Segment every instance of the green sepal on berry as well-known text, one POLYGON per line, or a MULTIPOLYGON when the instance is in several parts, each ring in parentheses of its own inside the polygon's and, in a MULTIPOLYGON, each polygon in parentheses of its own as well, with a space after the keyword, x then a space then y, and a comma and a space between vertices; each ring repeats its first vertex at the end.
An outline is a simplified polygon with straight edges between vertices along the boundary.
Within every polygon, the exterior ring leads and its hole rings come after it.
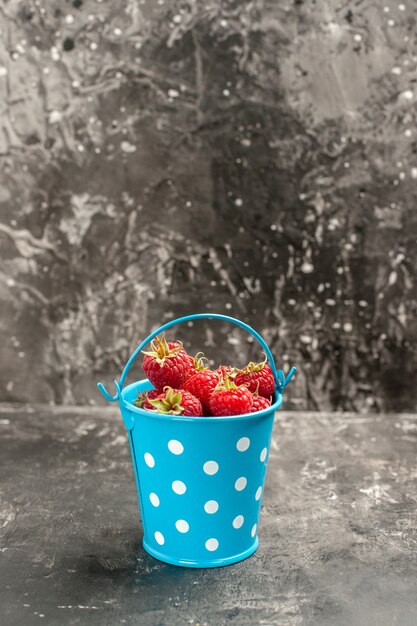
POLYGON ((151 343, 151 351, 142 351, 143 354, 154 359, 158 364, 162 365, 167 358, 172 358, 178 355, 183 350, 183 346, 181 342, 176 341, 174 347, 173 344, 169 345, 165 338, 165 335, 162 335, 161 339, 157 336, 151 343))
POLYGON ((239 373, 245 374, 249 374, 263 370, 267 363, 267 357, 265 354, 265 357, 263 361, 257 363, 255 362, 250 362, 243 368, 239 369, 235 369, 235 376, 239 373))
POLYGON ((144 393, 139 393, 138 396, 134 402, 133 405, 139 408, 142 408, 145 403, 147 400, 146 394, 144 393))
POLYGON ((156 398, 149 401, 150 406, 159 413, 174 415, 191 416, 202 416, 203 412, 201 403, 199 399, 185 389, 175 389, 168 385, 164 387, 164 391, 156 398))
POLYGON ((196 372, 199 371, 204 371, 208 369, 209 369, 209 362, 207 358, 204 354, 203 352, 198 352, 193 359, 193 366, 196 372))
POLYGON ((153 410, 150 404, 150 400, 154 399, 161 394, 160 392, 154 389, 155 390, 151 390, 143 392, 139 392, 137 398, 134 403, 136 407, 145 409, 149 410, 153 410))
POLYGON ((149 401, 152 407, 160 413, 176 415, 179 415, 184 412, 184 408, 181 404, 182 399, 182 395, 179 391, 175 390, 171 387, 168 386, 164 388, 165 396, 160 395, 158 398, 149 401))
POLYGON ((226 374, 229 378, 234 379, 236 375, 237 375, 239 370, 236 368, 231 366, 225 365, 220 365, 215 371, 217 372, 220 377, 224 377, 226 374))
POLYGON ((232 390, 237 390, 238 386, 234 383, 231 377, 234 374, 228 375, 230 374, 225 374, 224 376, 220 375, 219 377, 219 381, 214 390, 215 392, 219 391, 232 390))

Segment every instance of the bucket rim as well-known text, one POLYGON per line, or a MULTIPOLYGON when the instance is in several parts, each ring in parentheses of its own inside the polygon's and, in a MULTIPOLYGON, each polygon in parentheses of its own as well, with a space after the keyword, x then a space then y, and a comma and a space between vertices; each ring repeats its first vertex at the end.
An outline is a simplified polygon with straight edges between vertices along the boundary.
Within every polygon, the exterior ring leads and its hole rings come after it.
POLYGON ((163 420, 195 422, 199 423, 204 422, 217 422, 247 420, 255 420, 266 416, 279 410, 283 401, 283 395, 276 391, 274 392, 275 402, 268 407, 257 412, 226 416, 188 416, 167 414, 159 413, 155 411, 149 411, 135 406, 124 397, 132 388, 136 388, 139 383, 147 383, 150 381, 145 378, 130 384, 122 389, 119 398, 119 404, 129 411, 136 414, 163 420))

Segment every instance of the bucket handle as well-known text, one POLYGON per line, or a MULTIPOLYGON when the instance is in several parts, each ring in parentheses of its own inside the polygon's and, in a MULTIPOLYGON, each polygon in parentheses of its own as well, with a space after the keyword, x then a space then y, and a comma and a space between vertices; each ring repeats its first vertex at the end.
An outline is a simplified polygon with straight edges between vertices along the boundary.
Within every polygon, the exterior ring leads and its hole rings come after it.
POLYGON ((197 313, 174 319, 168 322, 149 334, 147 338, 142 341, 131 355, 124 368, 119 382, 115 381, 116 394, 113 396, 106 390, 102 383, 97 384, 98 388, 106 399, 111 402, 121 399, 121 391, 123 387, 129 371, 133 363, 144 347, 159 334, 178 324, 199 319, 214 319, 226 321, 242 328, 255 338, 261 346, 268 360, 274 376, 277 391, 281 394, 292 378, 297 368, 292 367, 286 377, 283 371, 276 368, 275 362, 272 354, 267 344, 260 334, 247 324, 238 319, 226 315, 214 313, 197 313))

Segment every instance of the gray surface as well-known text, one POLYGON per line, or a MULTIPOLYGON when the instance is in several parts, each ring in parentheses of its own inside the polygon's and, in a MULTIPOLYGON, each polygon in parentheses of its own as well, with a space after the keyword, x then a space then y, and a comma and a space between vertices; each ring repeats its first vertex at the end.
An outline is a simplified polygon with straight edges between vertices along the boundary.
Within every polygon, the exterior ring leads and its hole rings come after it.
POLYGON ((417 613, 416 514, 416 469, 417 415, 281 414, 275 430, 260 526, 260 549, 246 562, 218 570, 188 570, 162 564, 145 554, 140 544, 141 531, 129 451, 121 420, 115 410, 4 406, 0 408, 1 527, 0 604, 2 626, 29 626, 33 624, 98 625, 139 624, 143 626, 196 624, 211 626, 232 625, 288 625, 310 624, 363 626, 415 625, 417 613))

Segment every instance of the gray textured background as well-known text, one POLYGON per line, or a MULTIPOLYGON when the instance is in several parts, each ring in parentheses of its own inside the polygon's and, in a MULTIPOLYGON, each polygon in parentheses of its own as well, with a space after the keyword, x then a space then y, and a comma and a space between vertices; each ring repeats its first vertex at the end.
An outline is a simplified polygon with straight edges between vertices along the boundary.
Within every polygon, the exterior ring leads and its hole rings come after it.
MULTIPOLYGON (((99 403, 94 381, 113 379, 136 344, 152 327, 174 315, 206 309, 240 316, 264 333, 281 365, 297 364, 300 372, 291 387, 287 408, 413 411, 416 407, 416 288, 415 284, 417 175, 415 3, 324 0, 167 2, 91 0, 3 0, 0 5, 0 325, 0 400, 69 403, 99 403)), ((238 364, 256 353, 241 335, 218 324, 183 329, 182 338, 219 360, 233 358, 238 364)))

